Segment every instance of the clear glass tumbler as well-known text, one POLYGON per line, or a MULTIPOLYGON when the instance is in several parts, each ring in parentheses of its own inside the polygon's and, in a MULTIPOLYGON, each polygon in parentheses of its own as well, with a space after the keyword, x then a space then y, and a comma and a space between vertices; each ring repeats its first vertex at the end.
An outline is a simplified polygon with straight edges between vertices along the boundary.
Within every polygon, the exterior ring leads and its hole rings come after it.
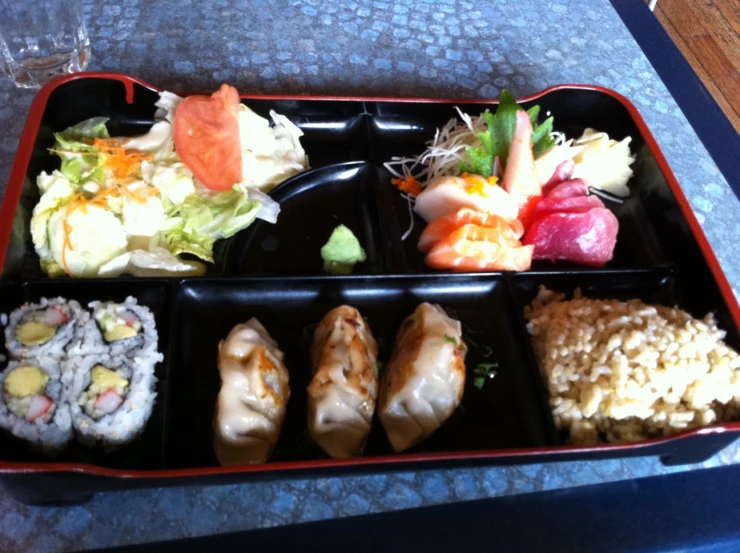
POLYGON ((0 53, 5 71, 11 76, 18 87, 27 88, 37 88, 58 75, 83 71, 87 65, 90 55, 90 43, 79 0, 0 0, 0 53))

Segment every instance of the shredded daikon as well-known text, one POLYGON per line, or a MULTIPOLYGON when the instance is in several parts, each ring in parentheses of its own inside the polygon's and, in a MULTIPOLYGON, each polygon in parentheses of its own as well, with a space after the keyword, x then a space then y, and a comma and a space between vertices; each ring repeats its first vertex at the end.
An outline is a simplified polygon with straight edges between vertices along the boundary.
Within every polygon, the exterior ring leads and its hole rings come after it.
MULTIPOLYGON (((396 178, 405 178, 413 175, 423 190, 430 181, 440 176, 458 176, 460 173, 459 164, 469 162, 466 152, 467 147, 479 148, 483 145, 477 134, 487 130, 487 125, 483 116, 471 116, 463 112, 459 107, 454 107, 460 118, 452 118, 441 128, 436 130, 434 138, 426 143, 427 147, 423 153, 416 157, 392 157, 390 162, 383 163, 387 170, 396 178)), ((563 144, 566 140, 565 134, 554 130, 550 135, 556 140, 556 144, 563 144)), ((496 170, 494 166, 494 176, 496 170)))
POLYGON ((414 220, 413 205, 415 202, 415 197, 410 194, 401 194, 403 198, 407 200, 409 215, 410 222, 409 227, 403 235, 402 234, 401 240, 404 241, 412 232, 414 228, 414 220))
POLYGON ((622 204, 624 203, 624 199, 620 197, 591 186, 589 186, 588 190, 590 194, 592 194, 613 202, 617 203, 622 204))
POLYGON ((416 157, 393 157, 390 162, 383 163, 387 170, 396 177, 403 178, 413 175, 420 184, 422 189, 432 180, 440 176, 447 175, 456 176, 460 174, 459 167, 460 163, 468 161, 465 151, 467 147, 481 147, 482 143, 477 134, 486 130, 486 121, 480 116, 471 116, 463 112, 456 105, 455 109, 462 121, 452 117, 441 129, 437 129, 433 140, 427 142, 427 149, 420 155, 416 157))

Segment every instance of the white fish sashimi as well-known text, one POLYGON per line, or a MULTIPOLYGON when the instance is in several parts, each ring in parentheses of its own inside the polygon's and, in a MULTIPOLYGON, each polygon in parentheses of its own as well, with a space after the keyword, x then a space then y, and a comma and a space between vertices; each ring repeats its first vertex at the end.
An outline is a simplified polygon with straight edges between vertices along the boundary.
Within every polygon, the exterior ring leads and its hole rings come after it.
POLYGON ((518 208, 507 192, 498 186, 486 186, 484 195, 467 191, 468 183, 460 177, 444 176, 434 179, 416 198, 414 209, 427 223, 431 221, 457 211, 463 208, 470 208, 474 210, 497 215, 507 219, 516 218, 518 208))

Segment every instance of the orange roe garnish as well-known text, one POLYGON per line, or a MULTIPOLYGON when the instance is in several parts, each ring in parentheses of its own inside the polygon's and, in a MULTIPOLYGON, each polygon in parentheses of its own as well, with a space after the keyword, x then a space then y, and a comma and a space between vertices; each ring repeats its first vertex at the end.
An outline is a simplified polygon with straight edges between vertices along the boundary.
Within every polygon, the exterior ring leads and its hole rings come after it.
POLYGON ((466 192, 469 194, 477 194, 485 197, 487 196, 486 189, 487 186, 494 186, 498 183, 498 178, 494 176, 488 177, 486 178, 479 175, 463 172, 461 178, 467 183, 466 192))
POLYGON ((410 195, 417 196, 421 193, 421 187, 413 175, 409 175, 403 178, 395 178, 391 180, 391 183, 397 187, 401 192, 404 192, 410 195))

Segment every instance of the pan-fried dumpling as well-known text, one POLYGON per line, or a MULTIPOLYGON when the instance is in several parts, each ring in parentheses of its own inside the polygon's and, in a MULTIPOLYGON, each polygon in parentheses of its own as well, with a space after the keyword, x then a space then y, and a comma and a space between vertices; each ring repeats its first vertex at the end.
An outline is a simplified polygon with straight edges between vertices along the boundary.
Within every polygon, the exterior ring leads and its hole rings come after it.
POLYGON ((262 463, 270 457, 278 440, 285 417, 287 403, 290 396, 288 371, 283 362, 284 355, 257 319, 253 318, 246 323, 235 326, 227 338, 219 343, 218 364, 222 384, 218 397, 214 421, 215 451, 220 464, 225 466, 262 463))
POLYGON ((466 375, 464 361, 466 347, 462 340, 461 323, 450 317, 437 305, 422 303, 403 323, 398 333, 390 361, 381 383, 378 411, 380 420, 395 451, 401 452, 427 438, 449 418, 460 403, 463 395, 466 375))
POLYGON ((324 317, 316 329, 312 349, 312 364, 313 378, 308 388, 308 425, 313 440, 332 458, 345 458, 361 454, 370 430, 376 403, 378 384, 377 352, 379 347, 358 310, 346 305, 335 308, 324 317))

